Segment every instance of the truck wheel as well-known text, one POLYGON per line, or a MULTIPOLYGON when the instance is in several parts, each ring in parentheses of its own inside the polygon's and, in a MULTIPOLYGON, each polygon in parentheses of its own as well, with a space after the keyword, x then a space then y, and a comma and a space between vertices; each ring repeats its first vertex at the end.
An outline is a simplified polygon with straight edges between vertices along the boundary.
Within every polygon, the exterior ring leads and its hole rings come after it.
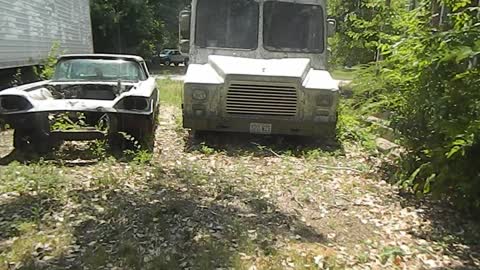
POLYGON ((48 134, 46 134, 40 130, 30 129, 15 129, 14 133, 14 137, 13 144, 14 148, 20 151, 27 152, 35 152, 41 154, 45 154, 52 151, 52 145, 48 134))

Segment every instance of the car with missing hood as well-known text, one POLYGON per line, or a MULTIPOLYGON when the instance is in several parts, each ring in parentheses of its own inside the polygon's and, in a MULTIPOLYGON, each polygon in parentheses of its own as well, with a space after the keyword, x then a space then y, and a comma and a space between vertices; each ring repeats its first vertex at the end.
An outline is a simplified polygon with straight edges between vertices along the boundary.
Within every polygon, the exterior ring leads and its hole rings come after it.
POLYGON ((54 146, 64 141, 81 141, 101 139, 107 139, 111 147, 116 149, 130 147, 143 148, 149 150, 153 150, 154 136, 159 100, 159 94, 155 80, 150 74, 144 60, 139 56, 96 54, 86 54, 82 55, 65 55, 58 58, 53 79, 19 86, 4 90, 0 92, 0 117, 14 129, 14 147, 19 150, 32 150, 38 152, 48 152, 54 146))

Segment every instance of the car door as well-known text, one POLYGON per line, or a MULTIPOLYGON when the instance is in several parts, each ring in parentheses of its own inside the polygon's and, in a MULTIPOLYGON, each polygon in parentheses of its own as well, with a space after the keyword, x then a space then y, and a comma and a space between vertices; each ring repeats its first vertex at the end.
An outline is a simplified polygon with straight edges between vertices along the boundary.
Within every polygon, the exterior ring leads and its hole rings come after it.
POLYGON ((172 62, 179 63, 179 62, 183 62, 183 58, 180 52, 178 51, 174 51, 172 54, 172 62))

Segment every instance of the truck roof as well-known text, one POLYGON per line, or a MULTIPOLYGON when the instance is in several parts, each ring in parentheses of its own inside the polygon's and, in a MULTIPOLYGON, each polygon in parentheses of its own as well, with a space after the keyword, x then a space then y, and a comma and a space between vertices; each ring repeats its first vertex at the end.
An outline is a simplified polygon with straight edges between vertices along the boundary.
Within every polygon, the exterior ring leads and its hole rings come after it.
POLYGON ((110 54, 109 54, 71 54, 67 55, 63 55, 58 58, 59 60, 62 59, 100 59, 119 60, 128 60, 132 61, 143 62, 144 60, 142 57, 133 55, 110 54))

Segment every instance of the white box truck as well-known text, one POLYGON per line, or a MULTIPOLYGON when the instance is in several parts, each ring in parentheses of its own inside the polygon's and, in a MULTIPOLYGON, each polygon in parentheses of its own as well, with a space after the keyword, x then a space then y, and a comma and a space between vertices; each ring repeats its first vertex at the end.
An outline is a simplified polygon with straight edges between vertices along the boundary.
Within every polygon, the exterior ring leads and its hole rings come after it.
POLYGON ((327 19, 326 0, 192 0, 191 6, 180 13, 180 50, 190 54, 190 64, 185 78, 183 108, 183 126, 196 131, 205 131, 246 132, 258 134, 276 134, 321 137, 335 137, 339 96, 337 83, 333 80, 326 68, 327 58, 327 36, 335 32, 335 21, 327 19))

